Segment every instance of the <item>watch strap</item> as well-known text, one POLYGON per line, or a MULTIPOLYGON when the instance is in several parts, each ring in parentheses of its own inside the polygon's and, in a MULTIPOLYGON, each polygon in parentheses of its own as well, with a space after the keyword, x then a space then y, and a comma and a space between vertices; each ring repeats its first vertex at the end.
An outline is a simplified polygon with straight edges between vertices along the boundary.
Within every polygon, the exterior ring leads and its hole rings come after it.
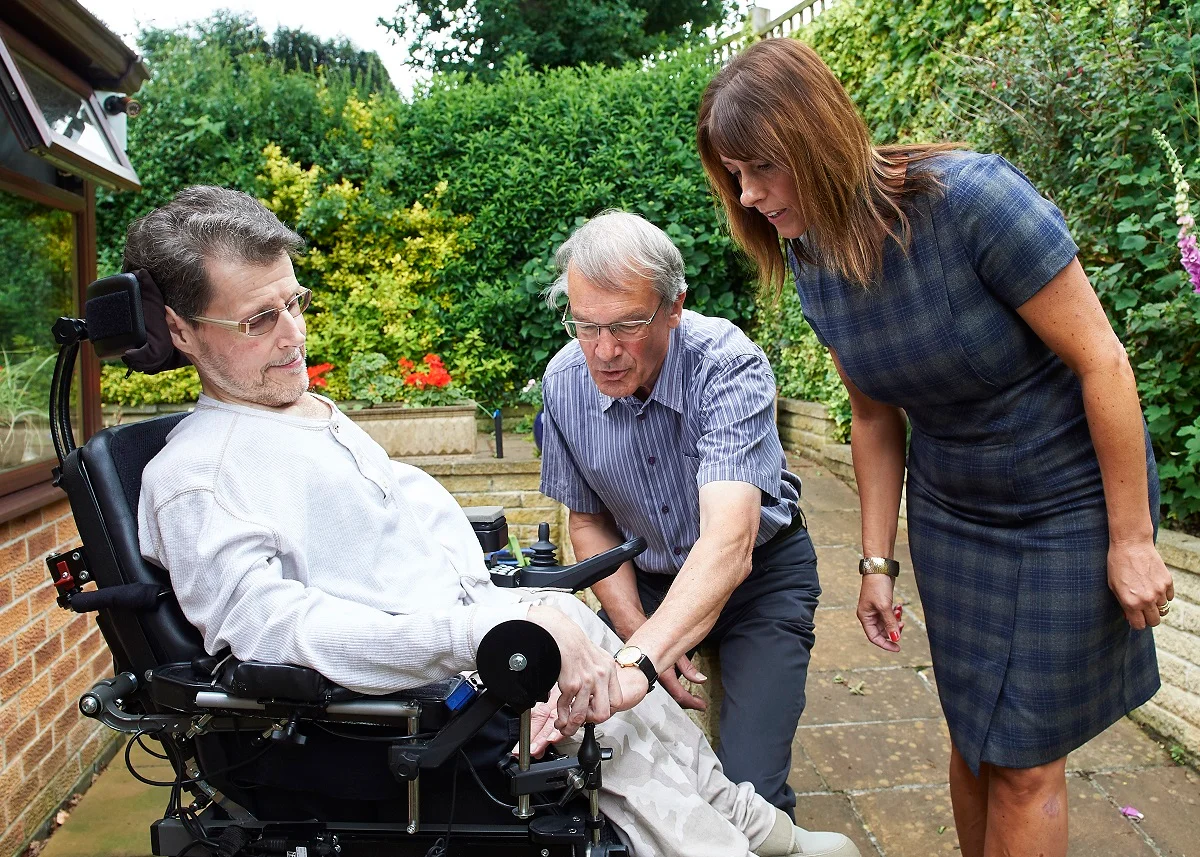
MULTIPOLYGON (((647 655, 641 653, 639 658, 631 664, 622 663, 618 659, 618 665, 623 668, 628 668, 635 667, 641 670, 646 677, 648 682, 648 687, 647 692, 653 688, 657 681, 657 671, 647 655)), ((618 651, 614 657, 615 659, 623 649, 618 651)))

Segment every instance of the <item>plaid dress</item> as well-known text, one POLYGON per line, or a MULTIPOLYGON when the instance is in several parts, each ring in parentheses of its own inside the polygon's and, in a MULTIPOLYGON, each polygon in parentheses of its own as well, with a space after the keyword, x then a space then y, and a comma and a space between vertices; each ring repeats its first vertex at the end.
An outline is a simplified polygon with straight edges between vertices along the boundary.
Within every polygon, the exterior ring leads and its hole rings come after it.
MULTIPOLYGON (((1063 757, 1154 694, 1159 684, 1152 632, 1132 630, 1107 585, 1108 530, 1100 470, 1087 425, 1079 380, 1014 311, 1072 261, 1078 251, 1057 208, 1038 194, 1023 174, 999 157, 954 152, 913 166, 937 174, 945 192, 917 200, 910 209, 914 239, 906 254, 891 242, 886 246, 881 283, 867 290, 788 253, 806 318, 821 341, 835 351, 850 379, 871 399, 905 409, 911 427, 907 479, 908 530, 914 571, 924 607, 941 702, 955 746, 974 772, 981 762, 1022 769, 1063 757)), ((1150 512, 1158 524, 1158 478, 1147 434, 1145 438, 1150 512)))

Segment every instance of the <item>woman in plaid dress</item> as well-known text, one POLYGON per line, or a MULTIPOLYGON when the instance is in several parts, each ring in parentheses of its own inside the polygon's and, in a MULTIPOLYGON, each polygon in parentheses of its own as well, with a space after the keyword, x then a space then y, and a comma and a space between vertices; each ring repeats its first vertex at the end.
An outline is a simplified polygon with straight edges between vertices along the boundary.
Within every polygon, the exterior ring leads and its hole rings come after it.
POLYGON ((870 642, 897 652, 900 627, 893 613, 893 553, 906 464, 909 544, 926 617, 939 693, 952 739, 950 787, 961 848, 966 857, 1067 853, 1065 755, 1153 696, 1160 683, 1150 630, 1170 608, 1172 580, 1153 543, 1158 513, 1157 473, 1128 360, 1083 272, 1062 215, 1008 162, 942 145, 876 147, 842 87, 817 55, 800 41, 780 37, 754 44, 714 77, 702 100, 697 138, 707 175, 725 207, 734 237, 758 264, 763 285, 780 289, 790 266, 807 320, 833 357, 852 400, 852 455, 860 493, 864 561, 858 615, 870 642))

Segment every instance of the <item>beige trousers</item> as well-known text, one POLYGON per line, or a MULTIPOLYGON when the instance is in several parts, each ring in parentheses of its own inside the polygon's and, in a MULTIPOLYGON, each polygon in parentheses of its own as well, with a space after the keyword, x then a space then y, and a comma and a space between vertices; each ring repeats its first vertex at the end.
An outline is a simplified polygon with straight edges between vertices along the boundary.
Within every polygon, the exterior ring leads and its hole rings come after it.
MULTIPOLYGON (((615 715, 596 729, 601 746, 613 749, 613 758, 603 764, 599 806, 635 857, 746 857, 766 839, 777 819, 776 809, 755 793, 750 783, 735 784, 724 776, 720 762, 701 731, 662 687, 658 685, 632 710, 615 715)), ((541 602, 560 609, 578 623, 591 640, 606 651, 616 652, 622 641, 574 596, 543 591, 534 594, 541 602)), ((564 752, 576 753, 582 732, 556 745, 564 752)))

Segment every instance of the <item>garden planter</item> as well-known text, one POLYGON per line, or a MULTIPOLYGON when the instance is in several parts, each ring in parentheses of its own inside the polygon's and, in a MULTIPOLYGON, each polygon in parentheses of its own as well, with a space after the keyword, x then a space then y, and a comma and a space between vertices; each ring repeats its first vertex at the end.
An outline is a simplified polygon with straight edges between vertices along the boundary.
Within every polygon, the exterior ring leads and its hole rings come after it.
POLYGON ((343 403, 343 412, 357 423, 394 458, 442 455, 472 454, 475 449, 476 433, 475 414, 477 407, 473 400, 457 405, 430 407, 404 407, 388 403, 358 410, 347 409, 343 403))

